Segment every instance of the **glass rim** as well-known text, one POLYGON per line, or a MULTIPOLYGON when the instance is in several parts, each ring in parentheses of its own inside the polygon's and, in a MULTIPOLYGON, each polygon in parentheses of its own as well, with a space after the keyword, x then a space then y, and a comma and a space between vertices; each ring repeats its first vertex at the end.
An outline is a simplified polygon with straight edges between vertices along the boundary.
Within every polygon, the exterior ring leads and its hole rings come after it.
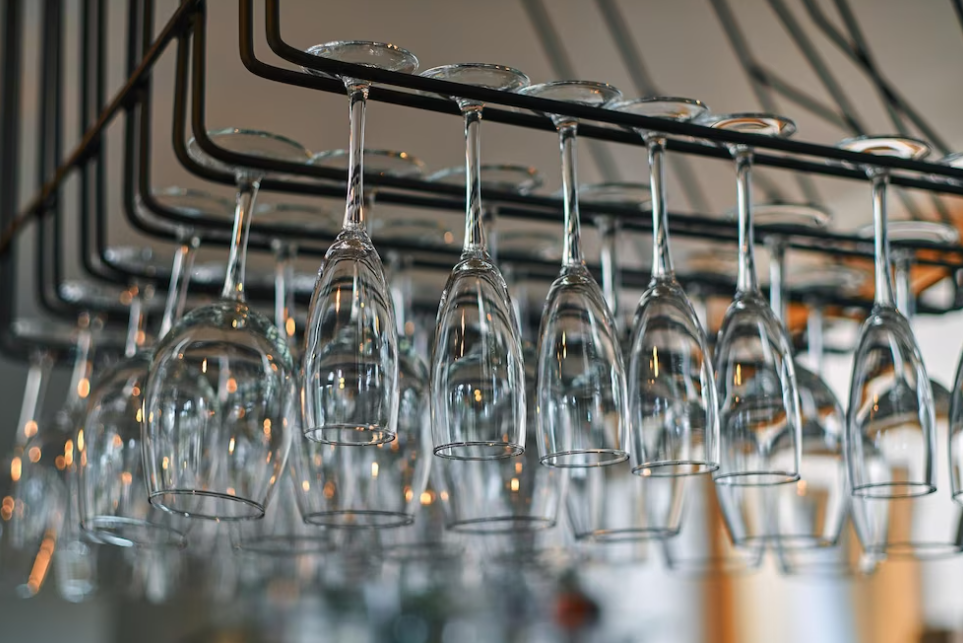
POLYGON ((83 518, 81 527, 95 541, 122 547, 134 548, 185 549, 188 543, 187 536, 185 532, 166 525, 147 520, 106 514, 83 518), (116 533, 112 527, 129 527, 140 528, 165 535, 161 538, 141 541, 116 533))
POLYGON ((378 529, 389 529, 402 527, 413 524, 415 518, 412 514, 404 511, 398 511, 367 509, 340 509, 336 510, 325 510, 302 512, 302 517, 307 524, 333 529, 357 530, 378 529), (387 517, 394 522, 364 524, 356 523, 346 523, 338 520, 338 517, 346 517, 349 516, 387 517))
MULTIPOLYGON (((257 137, 271 139, 285 144, 304 152, 306 158, 311 158, 311 152, 304 146, 300 143, 286 136, 267 131, 248 128, 236 128, 229 127, 217 129, 209 130, 205 133, 209 138, 236 135, 257 137)), ((192 137, 188 144, 192 141, 196 141, 196 137, 192 137)))
POLYGON ((476 518, 467 518, 451 520, 446 520, 445 527, 449 530, 470 535, 527 533, 546 530, 555 527, 558 519, 541 516, 523 515, 504 515, 502 516, 487 516, 476 518), (511 525, 503 528, 480 527, 482 525, 501 525, 506 523, 511 525))
POLYGON ((717 471, 713 476, 714 484, 735 487, 770 487, 793 483, 798 481, 802 478, 799 472, 781 471, 747 471, 728 473, 720 473, 717 471), (776 480, 773 482, 753 482, 752 479, 757 478, 766 478, 768 477, 776 480), (743 481, 743 479, 748 477, 749 481, 743 481))
POLYGON ((525 448, 516 442, 506 441, 469 441, 465 442, 452 442, 439 445, 433 447, 433 452, 435 456, 451 460, 478 461, 502 460, 522 455, 525 453, 525 448), (441 453, 444 451, 451 451, 455 449, 473 448, 471 447, 480 447, 497 448, 502 449, 502 454, 494 457, 470 456, 456 455, 449 453, 441 453))
POLYGON ((851 492, 853 496, 870 500, 879 499, 920 498, 935 493, 937 489, 936 485, 926 482, 904 481, 900 482, 889 482, 867 483, 859 485, 853 485, 851 492), (893 493, 887 494, 873 492, 878 489, 906 489, 905 493, 893 493))
POLYGON ((596 529, 584 532, 575 532, 576 541, 599 544, 638 542, 653 540, 661 540, 677 535, 681 529, 681 524, 677 529, 666 526, 638 527, 626 527, 607 529, 596 529))
MULTIPOLYGON (((778 226, 787 226, 820 229, 826 228, 833 221, 833 215, 829 209, 821 205, 810 203, 798 203, 774 201, 752 204, 753 224, 758 230, 778 226)), ((734 208, 727 211, 727 216, 734 221, 738 216, 738 210, 734 208)))
POLYGON ((240 496, 230 495, 214 491, 176 488, 174 489, 163 489, 149 492, 148 500, 151 505, 171 514, 188 517, 194 519, 201 519, 220 522, 238 522, 262 519, 265 514, 264 504, 240 496), (256 510, 253 514, 245 516, 220 516, 213 514, 197 512, 187 512, 170 507, 165 503, 157 499, 166 496, 178 497, 185 496, 197 498, 211 498, 217 500, 224 500, 250 507, 256 510))
POLYGON ((612 448, 597 448, 595 449, 577 449, 550 453, 540 456, 539 461, 542 465, 555 468, 568 469, 592 469, 620 464, 630 459, 628 450, 612 448), (589 456, 609 457, 605 459, 601 459, 590 464, 570 464, 566 462, 569 458, 578 458, 589 456), (558 459, 563 459, 560 463, 558 459))
POLYGON ((632 467, 632 474, 645 478, 662 478, 685 477, 712 474, 720 468, 720 463, 707 460, 663 460, 659 461, 644 462, 632 467), (650 471, 680 466, 686 466, 697 467, 697 469, 680 473, 656 473, 650 471), (644 473, 647 469, 651 473, 644 473))

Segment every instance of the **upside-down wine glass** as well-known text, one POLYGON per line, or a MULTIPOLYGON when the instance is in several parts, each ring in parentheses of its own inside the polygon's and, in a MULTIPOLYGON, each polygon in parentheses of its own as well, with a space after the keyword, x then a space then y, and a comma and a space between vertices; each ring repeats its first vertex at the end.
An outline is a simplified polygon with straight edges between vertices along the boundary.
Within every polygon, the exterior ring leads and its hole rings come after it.
MULTIPOLYGON (((327 527, 356 528, 393 528, 411 525, 420 509, 430 470, 430 459, 427 449, 430 442, 430 429, 427 416, 427 370, 422 360, 413 352, 409 342, 400 340, 394 345, 398 360, 397 385, 398 408, 393 440, 359 449, 352 445, 335 445, 309 440, 298 441, 295 447, 296 487, 301 514, 308 523, 327 527)), ((421 175, 423 164, 408 153, 366 149, 363 153, 366 174, 396 177, 412 177, 421 175)), ((347 154, 336 150, 318 153, 312 160, 313 164, 344 169, 347 154)), ((386 292, 386 303, 392 309, 391 323, 397 324, 399 311, 391 292, 386 292)), ((369 220, 375 198, 374 190, 366 190, 364 197, 369 220)), ((381 230, 376 219, 371 226, 381 230)), ((403 337, 396 327, 396 337, 403 337)))
MULTIPOLYGON (((295 399, 294 362, 285 339, 269 319, 246 304, 244 284, 248 234, 263 171, 225 165, 207 155, 193 138, 188 150, 200 164, 234 175, 237 181, 235 217, 230 254, 220 300, 187 313, 156 346, 148 376, 144 409, 144 454, 151 503, 167 511, 191 517, 231 521, 262 518, 278 477, 282 474, 291 440, 289 421, 295 399)), ((310 155, 299 143, 261 131, 229 129, 207 133, 213 142, 236 153, 276 160, 305 163, 310 155)))
MULTIPOLYGON (((543 310, 538 345, 537 398, 540 457, 543 465, 565 467, 593 467, 617 464, 629 459, 626 442, 627 404, 625 373, 619 336, 612 313, 599 286, 585 265, 580 241, 576 141, 578 122, 574 117, 550 114, 558 131, 561 157, 564 213, 563 259, 560 273, 550 288, 543 310)), ((556 81, 523 88, 521 94, 597 107, 607 106, 621 97, 620 91, 608 84, 586 81, 556 81)))
MULTIPOLYGON (((936 430, 932 391, 921 354, 906 318, 897 310, 893 294, 886 205, 889 171, 867 160, 863 167, 872 182, 872 200, 875 230, 875 296, 873 308, 862 327, 854 357, 847 422, 846 455, 853 496, 869 498, 896 498, 926 495, 936 491, 936 430)), ((911 159, 923 158, 930 151, 925 143, 907 138, 879 136, 865 136, 841 141, 839 148, 865 154, 911 159)))
MULTIPOLYGON (((612 466, 570 469, 565 504, 570 529, 577 540, 579 549, 591 560, 606 562, 639 562, 648 555, 647 541, 675 535, 680 530, 684 501, 685 486, 682 477, 642 477, 633 475, 628 460, 612 466)), ((630 183, 585 185, 586 202, 593 201, 593 207, 617 206, 641 210, 651 202, 648 185, 630 183)), ((613 225, 601 238, 600 256, 609 256, 611 261, 601 261, 602 282, 610 285, 605 291, 609 308, 617 310, 617 300, 622 290, 621 273, 613 225)))
MULTIPOLYGON (((484 107, 482 102, 454 96, 464 116, 466 144, 466 222, 462 255, 448 279, 439 304, 430 369, 430 404, 434 454, 443 458, 459 460, 483 460, 515 457, 526 451, 526 403, 524 366, 520 331, 505 281, 489 256, 482 213, 480 164, 480 129, 484 107)), ((529 84, 528 76, 510 67, 479 63, 464 63, 433 68, 422 73, 426 77, 505 91, 517 90, 529 84)))
MULTIPOLYGON (((820 377, 796 361, 795 370, 802 423, 800 473, 801 479, 793 485, 779 485, 767 490, 770 519, 764 537, 773 542, 785 558, 808 556, 806 550, 831 548, 836 545, 849 512, 849 494, 846 476, 843 442, 845 415, 834 393, 820 377)), ((808 229, 825 228, 832 217, 825 210, 809 204, 769 203, 754 206, 756 228, 762 230, 773 227, 808 229)), ((765 239, 770 250, 770 304, 779 321, 788 332, 790 319, 786 283, 786 256, 787 240, 782 234, 773 232, 765 239)))
MULTIPOLYGON (((749 145, 735 144, 727 146, 736 163, 739 225, 739 265, 736 294, 724 317, 715 350, 715 370, 720 423, 720 468, 713 474, 717 485, 751 486, 790 483, 799 480, 802 424, 790 343, 785 331, 759 288, 755 267, 751 186, 752 149, 749 145)), ((794 122, 782 117, 764 114, 712 115, 707 122, 711 127, 762 136, 790 136, 795 130, 794 122)))
MULTIPOLYGON (((88 397, 76 439, 79 456, 80 525, 95 542, 125 547, 182 547, 186 545, 187 524, 151 505, 144 491, 147 481, 142 449, 143 397, 152 356, 150 349, 143 349, 146 314, 144 310, 145 297, 150 297, 150 290, 133 285, 129 292, 130 318, 124 358, 104 371, 97 379, 88 397)), ((189 254, 185 258, 179 250, 175 252, 165 316, 161 326, 165 334, 172 326, 179 307, 177 302, 184 301, 189 280, 182 272, 192 259, 193 251, 188 244, 189 254)))
MULTIPOLYGON (((301 373, 302 430, 309 439, 329 444, 351 446, 379 445, 395 439, 398 414, 398 341, 393 309, 381 260, 366 231, 363 183, 365 109, 370 82, 343 76, 349 99, 349 157, 347 198, 342 230, 328 249, 319 272, 309 311, 301 373)), ((366 41, 340 41, 312 46, 307 53, 325 58, 411 74, 418 68, 418 59, 409 52, 393 45, 366 41)), ((323 76, 327 74, 304 68, 307 72, 323 76)))
MULTIPOLYGON (((440 495, 446 528, 457 533, 483 537, 469 541, 471 545, 480 547, 488 554, 504 554, 506 548, 515 553, 517 546, 527 546, 534 557, 540 555, 546 533, 558 532, 557 519, 564 490, 564 477, 559 469, 540 466, 538 449, 528 448, 521 456, 508 459, 473 461, 455 461, 440 459, 433 464, 433 481, 440 495)), ((516 259, 543 258, 543 253, 558 246, 558 234, 547 238, 529 230, 503 235, 502 244, 488 247, 491 265, 501 266, 507 277, 518 276, 514 269, 505 266, 504 254, 508 253, 516 259)), ((479 169, 482 189, 523 195, 541 180, 533 169, 520 166, 482 165, 479 169)), ((524 300, 511 297, 523 342, 525 399, 532 401, 526 407, 526 441, 535 439, 535 376, 536 358, 534 346, 523 338, 529 322, 524 300)), ((490 205, 484 209, 489 215, 483 222, 487 239, 497 237, 495 208, 490 205)), ((434 180, 466 182, 463 170, 445 175, 436 174, 434 180)))
MULTIPOLYGON (((633 472, 645 476, 671 476, 710 473, 719 468, 719 424, 714 378, 706 335, 683 289, 676 279, 669 246, 668 217, 663 166, 666 142, 664 134, 639 130, 648 148, 652 202, 653 245, 652 278, 638 305, 631 341, 628 383, 631 425, 633 429, 633 472)), ((656 97, 618 103, 613 110, 683 122, 697 119, 706 113, 708 107, 694 99, 656 97)))
MULTIPOLYGON (((905 498, 854 498, 855 512, 860 516, 859 533, 868 552, 879 557, 905 558, 911 557, 923 560, 948 558, 963 550, 963 510, 952 502, 952 456, 947 405, 952 406, 950 393, 935 380, 929 381, 933 395, 935 446, 933 466, 935 470, 936 492, 927 495, 905 498)), ((951 226, 934 222, 908 220, 889 222, 887 226, 887 238, 908 241, 951 244, 959 243, 959 232, 951 226)), ((895 267, 895 304, 911 328, 916 304, 911 275, 914 252, 908 248, 898 247, 890 251, 895 267)), ((884 407, 892 398, 883 393, 879 407, 884 407)))

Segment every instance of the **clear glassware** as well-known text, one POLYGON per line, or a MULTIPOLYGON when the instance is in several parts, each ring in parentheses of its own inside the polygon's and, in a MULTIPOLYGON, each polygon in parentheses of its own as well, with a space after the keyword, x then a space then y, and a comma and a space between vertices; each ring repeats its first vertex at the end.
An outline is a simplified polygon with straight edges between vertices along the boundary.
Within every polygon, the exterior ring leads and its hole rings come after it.
MULTIPOLYGON (((797 482, 799 478, 802 427, 799 398, 789 339, 759 287, 755 269, 751 183, 752 149, 746 145, 733 145, 728 148, 736 161, 739 225, 739 265, 736 294, 724 317, 715 349, 715 375, 719 407, 721 456, 719 469, 713 474, 717 485, 771 485, 797 482)), ((762 114, 711 115, 705 123, 712 127, 765 136, 790 136, 795 130, 794 122, 779 116, 762 114)))
MULTIPOLYGON (((617 464, 628 459, 626 439, 627 409, 626 381, 620 342, 613 315, 599 286, 585 265, 580 240, 576 144, 577 119, 550 114, 558 131, 561 156, 564 211, 564 228, 562 269, 550 288, 543 311, 538 343, 539 352, 537 413, 541 462, 549 466, 582 468, 617 464)), ((556 81, 520 89, 525 95, 603 107, 621 98, 621 93, 609 84, 584 81, 556 81)))
MULTIPOLYGON (((647 557, 646 541, 671 536, 679 532, 684 505, 685 487, 680 478, 633 476, 629 462, 625 461, 614 466, 570 469, 565 504, 570 529, 578 542, 578 547, 587 558, 605 563, 636 562, 647 557)), ((609 285, 605 292, 610 309, 617 310, 617 301, 621 288, 621 274, 614 235, 608 234, 602 237, 601 256, 609 255, 610 261, 602 261, 602 282, 609 285)), ((640 200, 647 196, 647 190, 623 188, 617 189, 610 187, 604 190, 607 201, 625 206, 640 205, 640 200)))
MULTIPOLYGON (((346 87, 350 105, 349 120, 350 125, 347 199, 342 231, 329 247, 320 270, 310 308, 301 371, 302 430, 309 439, 329 444, 352 446, 374 446, 395 440, 398 412, 398 354, 396 324, 381 259, 366 231, 363 181, 365 156, 363 152, 365 107, 370 84, 366 81, 341 77, 346 87)), ((418 68, 418 59, 408 51, 388 44, 365 41, 340 41, 313 46, 306 51, 311 55, 411 74, 418 68)))
MULTIPOLYGON (((464 116, 466 143, 466 217, 463 252, 447 281, 439 305, 430 366, 431 422, 435 456, 458 460, 482 460, 510 458, 526 452, 526 405, 524 368, 520 331, 505 281, 489 255, 482 212, 480 165, 480 130, 484 104, 453 96, 464 116)), ((422 73, 426 77, 508 91, 519 89, 529 84, 528 76, 512 68, 480 63, 464 63, 433 68, 422 73)))
MULTIPOLYGON (((557 518, 564 491, 562 470, 540 466, 537 449, 526 449, 525 453, 516 458, 481 461, 453 461, 440 458, 433 463, 432 484, 438 491, 447 529, 455 533, 476 536, 468 542, 502 561, 518 552, 520 547, 539 558, 545 543, 543 534, 559 531, 557 518)), ((503 271, 522 340, 526 400, 535 400, 535 373, 537 358, 534 345, 524 339, 528 327, 527 298, 524 292, 517 293, 511 280, 519 275, 499 253, 507 253, 517 259, 544 258, 559 245, 559 235, 523 230, 505 236, 502 244, 488 246, 489 260, 503 271)), ((480 167, 481 186, 508 193, 522 193, 533 188, 533 183, 540 180, 531 168, 493 165, 480 167)), ((484 207, 482 223, 487 240, 497 238, 496 207, 484 207)), ((527 404, 526 441, 536 439, 535 404, 527 404)), ((464 182, 464 168, 459 173, 453 169, 434 175, 434 181, 464 182)))
MULTIPOLYGON (((528 194, 542 185, 543 179, 536 169, 526 165, 495 163, 497 164, 480 164, 479 169, 481 187, 486 193, 495 192, 502 192, 522 195, 528 194)), ((488 201, 483 206, 481 216, 485 226, 487 235, 486 240, 490 256, 496 256, 498 248, 498 238, 496 225, 498 205, 488 201)), ((461 186, 465 185, 466 167, 462 165, 442 169, 428 176, 428 181, 461 186)), ((518 304, 513 297, 513 303, 518 304)), ((506 273, 503 266, 502 273, 506 273)))
MULTIPOLYGON (((668 218, 663 167, 666 137, 656 132, 639 131, 648 148, 652 202, 653 242, 652 279, 639 302, 632 334, 628 375, 629 404, 633 439, 633 472, 645 476, 672 476, 710 473, 719 468, 720 449, 718 407, 710 352, 706 335, 688 298, 676 278, 669 247, 668 218)), ((615 110, 678 121, 692 121, 704 115, 708 108, 698 100, 658 97, 621 102, 613 106, 615 110)))
MULTIPOLYGON (((147 482, 142 451, 143 397, 152 355, 150 350, 143 349, 146 317, 141 301, 151 293, 134 285, 129 291, 130 320, 124 358, 101 373, 88 394, 77 437, 80 525, 95 542, 126 547, 186 547, 187 523, 150 505, 145 490, 147 482)), ((186 290, 190 280, 179 273, 191 259, 176 252, 171 277, 171 289, 166 309, 173 316, 178 310, 177 302, 186 299, 186 290)), ((161 328, 169 330, 175 321, 166 316, 161 328)))
MULTIPOLYGON (((950 244, 958 244, 960 239, 959 231, 947 224, 929 221, 906 220, 888 222, 887 231, 889 240, 916 241, 950 244)), ((894 291, 897 309, 902 313, 911 326, 916 313, 916 300, 912 284, 912 267, 915 257, 912 251, 899 247, 890 250, 894 266, 894 291)), ((931 378, 930 383, 933 394, 935 416, 939 422, 949 416, 950 392, 943 384, 931 378)), ((858 230, 860 236, 870 237, 874 236, 874 226, 870 225, 858 230)))
MULTIPOLYGON (((857 518, 858 533, 868 554, 881 558, 914 558, 922 560, 941 559, 953 556, 963 549, 963 509, 952 503, 952 452, 949 409, 952 405, 950 392, 937 382, 930 380, 933 397, 935 444, 933 465, 937 489, 934 493, 908 498, 853 498, 857 518)), ((958 243, 960 234, 954 227, 934 222, 914 221, 894 221, 887 224, 887 237, 892 240, 958 243)), ((897 247, 891 253, 895 269, 895 305, 911 327, 915 311, 915 298, 910 274, 914 257, 913 251, 897 247)), ((884 388, 879 405, 885 412, 890 397, 884 388)), ((861 229, 860 234, 867 237, 873 230, 861 229)))
MULTIPOLYGON (((247 305, 244 292, 247 237, 262 174, 246 168, 228 167, 205 155, 193 139, 188 149, 200 164, 235 174, 238 188, 232 244, 221 299, 186 314, 155 347, 145 392, 144 456, 151 503, 169 512, 190 517, 232 521, 262 518, 278 477, 282 474, 292 436, 286 421, 296 400, 293 358, 279 330, 267 318, 247 305)), ((305 162, 311 155, 301 146, 291 140, 264 132, 231 129, 208 133, 217 144, 235 152, 294 162, 305 162)))
MULTIPOLYGON (((834 393, 819 375, 802 366, 797 359, 795 369, 802 421, 800 473, 801 479, 793 485, 780 485, 767 489, 770 517, 768 538, 783 552, 783 558, 808 555, 797 550, 834 547, 837 543, 849 512, 849 490, 847 485, 843 443, 845 414, 834 393)), ((827 211, 812 205, 771 203, 755 206, 756 225, 760 230, 770 226, 822 228, 832 219, 827 211)), ((786 239, 771 233, 766 239, 770 252, 770 303, 782 326, 788 329, 789 313, 786 283, 786 239)), ((821 347, 821 324, 813 324, 808 333, 810 341, 821 347)))
MULTIPOLYGON (((873 309, 863 324, 855 353, 847 421, 846 456, 853 496, 870 498, 895 498, 927 495, 936 491, 936 434, 933 396, 922 358, 907 320, 897 309, 893 294, 887 222, 886 197, 889 174, 885 168, 873 166, 869 159, 864 167, 872 182, 872 198, 875 228, 875 297, 873 309)), ((865 136, 842 141, 839 145, 842 149, 867 154, 916 159, 924 157, 930 150, 924 143, 907 138, 865 136)))
POLYGON ((737 546, 732 537, 744 533, 739 530, 763 524, 762 489, 758 487, 715 484, 710 476, 692 476, 679 480, 684 487, 685 504, 680 520, 681 527, 678 534, 660 541, 665 566, 674 574, 695 577, 744 574, 760 568, 766 549, 764 541, 740 539, 745 545, 737 546), (727 522, 723 508, 738 507, 743 514, 739 525, 732 529, 727 522))

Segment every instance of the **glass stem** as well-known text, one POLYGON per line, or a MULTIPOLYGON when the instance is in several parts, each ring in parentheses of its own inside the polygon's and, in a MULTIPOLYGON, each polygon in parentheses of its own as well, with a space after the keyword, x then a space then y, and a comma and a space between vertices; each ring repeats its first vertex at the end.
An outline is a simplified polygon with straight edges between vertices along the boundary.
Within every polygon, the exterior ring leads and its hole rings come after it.
POLYGON ((785 298, 785 241, 778 237, 768 237, 767 242, 770 253, 770 305, 777 318, 788 331, 788 303, 785 298))
POLYGON ((887 172, 878 168, 871 171, 873 207, 875 234, 875 306, 894 307, 894 299, 890 267, 889 245, 887 230, 887 215, 886 200, 889 177, 887 172))
POLYGON ((462 108, 465 120, 466 150, 465 166, 466 186, 466 220, 463 253, 478 252, 486 252, 486 233, 482 214, 481 183, 480 128, 483 110, 480 105, 466 105, 462 108))
POLYGON ((17 425, 18 429, 14 446, 23 447, 27 440, 36 433, 38 426, 37 422, 49 380, 49 375, 54 361, 46 351, 38 351, 31 356, 30 365, 27 376, 19 420, 17 425))
POLYGON ((752 150, 746 147, 738 146, 734 153, 736 164, 737 181, 739 252, 739 260, 737 284, 737 292, 742 294, 759 292, 754 260, 754 244, 752 214, 751 180, 752 150))
POLYGON ((915 303, 912 290, 911 271, 911 263, 909 254, 903 250, 899 250, 894 253, 895 277, 895 290, 896 304, 899 311, 908 319, 912 319, 915 314, 915 303))
POLYGON ((824 359, 824 337, 823 333, 824 329, 822 309, 817 305, 812 305, 810 308, 807 322, 808 342, 809 355, 816 375, 822 375, 824 359))
POLYGON ((492 262, 498 264, 498 259, 497 230, 496 226, 497 220, 497 208, 492 206, 482 208, 482 214, 483 224, 486 234, 486 243, 489 256, 492 262))
POLYGON ((573 121, 565 121, 557 124, 558 129, 562 168, 562 174, 564 209, 563 267, 572 267, 584 265, 580 243, 580 223, 578 199, 577 166, 577 150, 576 146, 577 122, 573 121))
POLYGON ((606 216, 598 216, 595 220, 601 242, 600 257, 603 295, 612 313, 617 324, 621 331, 618 300, 618 289, 616 283, 616 276, 618 271, 617 240, 619 228, 617 221, 614 217, 606 216))
POLYGON ((645 135, 648 151, 648 159, 650 170, 650 180, 653 234, 652 279, 672 278, 674 271, 669 246, 668 215, 665 195, 664 160, 666 139, 662 135, 645 135))
POLYGON ((414 313, 413 309, 411 267, 412 260, 410 256, 402 256, 399 252, 391 251, 389 255, 390 276, 389 285, 391 296, 396 313, 395 318, 399 337, 410 336, 405 326, 410 322, 414 329, 414 313))
POLYGON ((345 80, 349 101, 349 123, 350 131, 349 146, 348 191, 343 227, 346 230, 365 231, 363 172, 363 157, 366 102, 370 86, 366 83, 355 80, 345 80))
POLYGON ((172 265, 168 293, 158 338, 163 338, 183 314, 196 250, 200 242, 198 237, 194 237, 181 245, 175 252, 172 265))
POLYGON ((131 358, 136 354, 143 327, 143 297, 139 287, 135 286, 130 289, 131 299, 129 310, 129 318, 124 353, 126 358, 131 358))
POLYGON ((221 298, 228 300, 244 301, 244 284, 247 246, 251 220, 261 178, 244 175, 238 177, 234 225, 232 235, 231 246, 221 298))
POLYGON ((289 346, 293 347, 295 343, 294 300, 294 289, 290 287, 293 282, 294 270, 294 263, 297 253, 297 248, 292 244, 276 239, 272 244, 275 254, 275 324, 289 346))

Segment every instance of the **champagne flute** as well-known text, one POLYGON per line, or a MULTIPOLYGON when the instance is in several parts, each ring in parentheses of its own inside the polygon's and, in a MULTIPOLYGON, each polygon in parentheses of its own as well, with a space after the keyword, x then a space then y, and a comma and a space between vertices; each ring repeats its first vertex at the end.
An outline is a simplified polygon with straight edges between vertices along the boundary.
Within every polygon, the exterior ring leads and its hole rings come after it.
MULTIPOLYGON (((448 279, 439 304, 430 370, 431 422, 435 456, 458 460, 480 460, 508 458, 524 453, 526 440, 526 406, 524 368, 520 331, 504 278, 489 256, 482 213, 480 164, 480 128, 484 107, 480 102, 454 97, 464 115, 466 144, 466 223, 462 255, 448 279)), ((506 91, 521 89, 529 84, 528 76, 510 67, 479 63, 465 63, 438 67, 422 72, 427 77, 506 91)))
MULTIPOLYGON (((366 231, 363 190, 365 109, 370 82, 344 77, 350 105, 348 192, 342 231, 328 249, 319 272, 310 308, 301 371, 302 430, 309 439, 329 444, 351 446, 372 446, 395 440, 398 411, 398 354, 396 326, 382 262, 366 231)), ((399 72, 412 73, 417 69, 418 59, 410 52, 389 44, 361 41, 339 41, 313 46, 306 51, 312 55, 399 72)))
MULTIPOLYGON (((644 130, 639 132, 648 147, 652 204, 653 242, 652 278, 638 305, 631 341, 628 381, 633 438, 633 472, 645 476, 688 475, 714 472, 719 466, 719 422, 714 377, 706 335, 685 293, 675 276, 668 240, 668 218, 663 167, 666 141, 665 135, 644 130)), ((656 97, 618 103, 612 108, 620 111, 683 122, 698 119, 707 112, 707 106, 694 99, 656 97)))
MULTIPOLYGON (((739 223, 739 268, 736 294, 724 317, 715 351, 715 371, 720 417, 721 467, 713 474, 717 485, 772 485, 796 482, 799 478, 799 463, 801 455, 801 422, 798 393, 790 343, 785 331, 760 291, 755 269, 751 183, 752 148, 742 144, 728 146, 736 162, 739 223)), ((764 136, 790 136, 795 130, 794 122, 782 117, 764 114, 711 115, 706 123, 713 127, 764 136)))
MULTIPOLYGON (((250 520, 262 517, 278 477, 282 474, 291 440, 287 419, 295 399, 294 362, 285 340, 270 320, 247 305, 244 292, 247 239, 262 174, 249 168, 226 166, 205 154, 193 139, 188 150, 203 165, 236 174, 238 188, 232 244, 220 300, 191 311, 161 339, 154 351, 145 392, 144 456, 151 503, 171 513, 220 521, 250 520)), ((300 145, 288 139, 261 131, 229 129, 208 133, 215 142, 234 152, 292 162, 305 162, 311 155, 300 145)))
POLYGON ((896 498, 926 495, 936 491, 936 467, 934 463, 936 432, 932 391, 922 358, 907 320, 897 309, 893 294, 887 222, 886 200, 889 172, 884 168, 872 165, 871 155, 879 155, 915 159, 923 158, 929 151, 926 144, 912 139, 880 136, 863 136, 842 141, 839 145, 842 149, 864 153, 868 158, 864 168, 872 183, 872 199, 875 229, 875 293, 874 306, 862 327, 855 354, 847 419, 846 454, 853 496, 870 498, 896 498))
MULTIPOLYGON (((621 348, 613 315, 599 286, 585 265, 581 248, 576 149, 577 119, 550 114, 558 131, 561 157, 564 212, 563 258, 561 271, 551 287, 544 306, 538 344, 538 407, 539 447, 542 465, 565 467, 597 467, 617 464, 629 458, 625 438, 627 415, 626 381, 621 348)), ((608 84, 586 81, 556 81, 523 88, 521 94, 599 107, 608 105, 622 97, 620 91, 608 84)))

